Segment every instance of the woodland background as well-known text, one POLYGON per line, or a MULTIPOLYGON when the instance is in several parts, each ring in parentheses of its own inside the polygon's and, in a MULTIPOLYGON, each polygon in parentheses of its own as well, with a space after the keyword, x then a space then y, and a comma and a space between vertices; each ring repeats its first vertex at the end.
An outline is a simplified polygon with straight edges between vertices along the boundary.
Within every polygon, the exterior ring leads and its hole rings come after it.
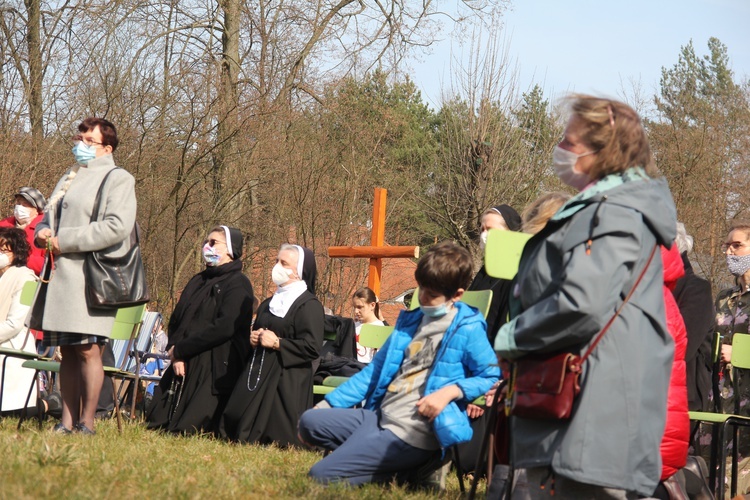
MULTIPOLYGON (((365 262, 326 260, 327 246, 368 244, 374 186, 389 189, 386 240, 390 245, 427 245, 450 237, 477 254, 479 215, 489 206, 506 202, 520 210, 543 191, 565 190, 551 170, 551 152, 564 127, 564 108, 536 87, 520 89, 501 42, 504 0, 462 2, 455 17, 447 17, 432 0, 413 2, 409 0, 144 0, 84 1, 0 0, 0 194, 6 214, 12 211, 12 194, 23 185, 37 186, 46 196, 72 161, 70 139, 84 116, 102 116, 116 124, 121 142, 114 160, 135 175, 142 243, 156 310, 169 312, 186 281, 202 267, 198 249, 208 229, 218 223, 241 227, 246 237, 245 262, 260 298, 271 294, 270 272, 278 245, 288 240, 313 248, 319 263, 318 295, 327 307, 348 312, 349 290, 365 282, 365 262), (429 108, 409 78, 404 56, 429 44, 446 24, 463 24, 467 33, 484 33, 469 38, 475 55, 467 67, 453 68, 455 77, 437 109, 429 108)), ((681 219, 695 239, 694 267, 718 289, 730 281, 720 248, 731 220, 750 217, 750 83, 734 77, 725 45, 713 37, 698 51, 689 39, 673 61, 665 61, 657 95, 648 95, 635 86, 619 95, 643 114, 659 168, 669 181, 681 219)))

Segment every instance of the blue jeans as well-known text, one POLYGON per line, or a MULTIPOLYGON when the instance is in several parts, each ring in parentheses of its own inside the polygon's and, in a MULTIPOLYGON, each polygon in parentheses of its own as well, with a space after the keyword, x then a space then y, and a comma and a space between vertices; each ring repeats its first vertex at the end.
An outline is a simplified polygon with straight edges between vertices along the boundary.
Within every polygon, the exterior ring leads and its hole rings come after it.
POLYGON ((414 447, 399 439, 394 433, 379 426, 378 414, 370 410, 333 408, 329 409, 310 409, 301 416, 299 423, 299 432, 303 442, 333 451, 312 467, 309 474, 313 479, 324 484, 344 481, 354 486, 372 482, 389 482, 397 476, 423 465, 440 454, 440 450, 426 450, 414 447))

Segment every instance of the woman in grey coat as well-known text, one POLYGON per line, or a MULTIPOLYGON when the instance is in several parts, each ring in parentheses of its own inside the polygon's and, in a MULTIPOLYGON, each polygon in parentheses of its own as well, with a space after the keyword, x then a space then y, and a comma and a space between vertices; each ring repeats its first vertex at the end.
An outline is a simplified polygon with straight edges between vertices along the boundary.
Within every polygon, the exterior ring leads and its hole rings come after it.
POLYGON ((116 167, 112 155, 118 144, 115 126, 102 118, 87 118, 78 127, 80 133, 74 139, 76 144, 73 150, 77 162, 58 183, 49 201, 45 215, 36 230, 36 243, 41 247, 47 247, 53 255, 53 260, 48 257, 45 267, 54 261, 43 313, 44 346, 60 346, 62 357, 60 381, 63 404, 62 421, 54 429, 62 434, 76 431, 87 434, 93 434, 95 412, 103 381, 102 350, 113 326, 116 310, 89 309, 85 297, 85 281, 83 268, 87 252, 105 250, 113 256, 121 255, 129 248, 131 232, 135 224, 136 206, 133 176, 123 169, 116 169, 107 179, 102 193, 98 216, 90 222, 96 195, 105 175, 116 167))
POLYGON ((499 330, 494 347, 500 357, 513 360, 530 353, 582 352, 624 301, 644 267, 645 275, 629 300, 584 365, 580 392, 569 421, 511 418, 511 457, 516 468, 525 469, 528 484, 515 486, 513 498, 540 498, 554 494, 556 498, 633 498, 652 495, 661 474, 659 446, 665 425, 668 387, 674 347, 667 329, 662 292, 662 264, 659 255, 647 264, 654 245, 671 246, 676 234, 676 211, 665 180, 658 177, 639 116, 624 103, 587 96, 573 96, 571 119, 553 157, 554 167, 561 180, 580 191, 555 214, 544 229, 530 240, 524 249, 511 298, 511 321, 499 330))

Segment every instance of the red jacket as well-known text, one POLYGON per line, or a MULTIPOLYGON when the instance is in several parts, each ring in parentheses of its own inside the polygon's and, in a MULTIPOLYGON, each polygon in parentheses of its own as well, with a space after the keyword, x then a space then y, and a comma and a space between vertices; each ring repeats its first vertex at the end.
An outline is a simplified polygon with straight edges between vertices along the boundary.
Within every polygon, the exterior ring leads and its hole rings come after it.
MULTIPOLYGON (((31 247, 31 252, 27 262, 27 267, 34 271, 37 276, 40 275, 44 261, 44 249, 37 248, 34 242, 34 235, 37 224, 42 220, 44 214, 40 214, 31 221, 25 228, 27 239, 31 247)), ((0 227, 7 227, 16 228, 16 221, 14 215, 0 221, 0 227)))
POLYGON ((681 314, 671 291, 676 281, 684 275, 684 266, 676 244, 669 250, 661 246, 661 251, 664 270, 664 284, 663 291, 667 320, 667 326, 675 344, 675 353, 669 387, 666 425, 660 448, 662 463, 662 480, 667 479, 684 466, 687 458, 690 429, 690 423, 688 414, 687 377, 685 358, 687 343, 687 333, 681 314))

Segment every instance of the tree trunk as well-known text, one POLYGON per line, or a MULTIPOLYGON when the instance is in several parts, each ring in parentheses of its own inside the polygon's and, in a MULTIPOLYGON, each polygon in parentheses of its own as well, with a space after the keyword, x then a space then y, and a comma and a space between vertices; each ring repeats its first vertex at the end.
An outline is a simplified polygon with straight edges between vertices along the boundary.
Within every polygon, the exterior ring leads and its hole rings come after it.
MULTIPOLYGON (((218 208, 223 203, 223 189, 228 175, 235 175, 238 171, 236 136, 238 124, 238 78, 239 72, 240 0, 221 0, 220 5, 224 14, 224 20, 222 38, 222 49, 221 70, 219 88, 219 111, 217 131, 217 144, 214 168, 214 206, 218 208)), ((231 197, 233 205, 242 203, 239 197, 231 197)), ((239 206, 224 207, 231 211, 239 209, 239 206)))
POLYGON ((33 150, 35 161, 40 153, 44 136, 43 111, 43 92, 42 87, 43 75, 40 32, 41 26, 40 7, 40 0, 25 0, 28 18, 27 35, 28 51, 29 55, 28 64, 28 100, 33 150))

